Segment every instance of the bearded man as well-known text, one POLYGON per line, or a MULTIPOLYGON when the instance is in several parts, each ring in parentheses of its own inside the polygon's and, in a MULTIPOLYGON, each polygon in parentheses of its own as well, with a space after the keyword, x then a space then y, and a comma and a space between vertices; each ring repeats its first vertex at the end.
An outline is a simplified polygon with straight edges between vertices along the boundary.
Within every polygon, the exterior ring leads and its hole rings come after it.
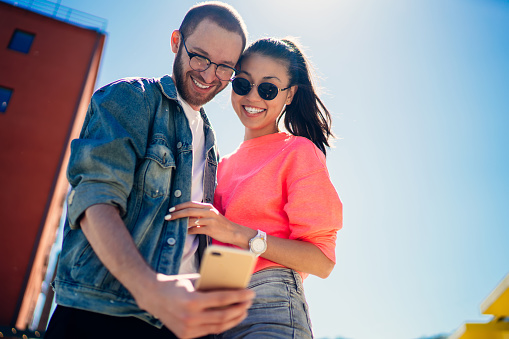
POLYGON ((245 318, 254 293, 248 290, 200 292, 194 290, 191 275, 197 272, 201 253, 207 242, 207 238, 187 234, 188 218, 169 221, 164 219, 169 207, 191 200, 209 203, 213 201, 218 155, 214 133, 202 106, 227 86, 234 73, 234 68, 246 44, 247 34, 243 21, 231 6, 216 1, 191 7, 179 28, 171 34, 171 49, 176 54, 172 75, 155 79, 133 78, 119 80, 96 91, 91 100, 79 139, 73 140, 67 176, 72 188, 67 199, 67 221, 64 228, 63 245, 54 286, 57 305, 44 338, 193 338, 221 332, 238 324, 245 318))

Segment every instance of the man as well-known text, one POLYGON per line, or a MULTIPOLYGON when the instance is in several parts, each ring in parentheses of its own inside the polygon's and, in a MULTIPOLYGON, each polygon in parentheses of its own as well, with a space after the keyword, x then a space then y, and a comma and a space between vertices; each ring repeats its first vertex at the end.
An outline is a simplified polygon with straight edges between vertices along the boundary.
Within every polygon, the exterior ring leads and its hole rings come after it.
POLYGON ((46 332, 46 338, 148 338, 197 337, 221 332, 238 324, 246 315, 254 294, 249 290, 204 292, 195 292, 190 276, 181 273, 197 273, 197 257, 204 243, 187 234, 187 220, 165 221, 164 217, 170 207, 189 200, 212 202, 217 162, 217 150, 213 131, 201 106, 226 87, 246 42, 245 26, 237 12, 227 4, 213 2, 198 5, 190 9, 179 28, 171 35, 171 49, 176 54, 172 75, 156 79, 137 78, 120 80, 97 91, 92 98, 79 139, 72 141, 68 175, 72 188, 67 200, 68 215, 55 286, 57 307, 46 332))

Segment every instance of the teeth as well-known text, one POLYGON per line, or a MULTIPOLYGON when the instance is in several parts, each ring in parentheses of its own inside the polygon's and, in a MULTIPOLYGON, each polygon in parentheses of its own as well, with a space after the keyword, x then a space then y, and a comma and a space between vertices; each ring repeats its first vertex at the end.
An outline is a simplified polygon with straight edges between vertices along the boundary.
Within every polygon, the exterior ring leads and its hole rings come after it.
POLYGON ((196 81, 195 79, 191 78, 193 81, 199 88, 204 89, 210 88, 212 86, 206 86, 196 81))
POLYGON ((244 106, 244 108, 248 113, 253 114, 259 113, 265 110, 263 109, 261 109, 252 107, 244 106))

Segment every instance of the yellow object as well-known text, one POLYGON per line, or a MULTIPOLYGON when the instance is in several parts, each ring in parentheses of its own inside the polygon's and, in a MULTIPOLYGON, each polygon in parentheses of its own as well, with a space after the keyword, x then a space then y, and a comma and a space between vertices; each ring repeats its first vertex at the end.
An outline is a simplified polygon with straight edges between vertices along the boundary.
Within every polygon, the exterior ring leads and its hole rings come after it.
POLYGON ((495 316, 496 318, 505 317, 509 317, 509 273, 496 288, 492 292, 481 305, 481 311, 483 314, 487 314, 495 316))
POLYGON ((490 323, 467 323, 461 326, 456 332, 451 335, 448 339, 509 339, 509 273, 482 303, 480 307, 482 313, 495 316, 490 323))
POLYGON ((479 323, 465 324, 460 327, 455 333, 451 335, 448 339, 509 339, 509 322, 499 321, 493 321, 495 322, 483 323, 479 323))

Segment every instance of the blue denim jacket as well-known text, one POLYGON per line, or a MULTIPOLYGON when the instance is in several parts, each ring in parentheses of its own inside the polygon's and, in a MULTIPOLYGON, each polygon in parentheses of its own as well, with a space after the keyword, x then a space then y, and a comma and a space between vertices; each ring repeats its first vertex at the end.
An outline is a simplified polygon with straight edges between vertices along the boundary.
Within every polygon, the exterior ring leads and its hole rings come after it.
MULTIPOLYGON (((157 79, 134 78, 119 80, 96 91, 91 100, 79 139, 73 140, 67 175, 72 188, 67 199, 67 220, 64 230, 64 240, 54 285, 57 304, 119 316, 135 316, 160 327, 161 323, 146 312, 139 309, 130 293, 105 268, 94 252, 79 226, 79 218, 86 209, 95 204, 110 204, 117 207, 142 256, 155 271, 170 275, 178 273, 187 232, 187 219, 165 221, 164 217, 170 207, 190 200, 192 177, 192 136, 185 113, 177 100, 176 89, 170 76, 157 79)), ((214 132, 203 110, 206 160, 204 176, 204 201, 209 203, 213 201, 218 156, 214 132)))

